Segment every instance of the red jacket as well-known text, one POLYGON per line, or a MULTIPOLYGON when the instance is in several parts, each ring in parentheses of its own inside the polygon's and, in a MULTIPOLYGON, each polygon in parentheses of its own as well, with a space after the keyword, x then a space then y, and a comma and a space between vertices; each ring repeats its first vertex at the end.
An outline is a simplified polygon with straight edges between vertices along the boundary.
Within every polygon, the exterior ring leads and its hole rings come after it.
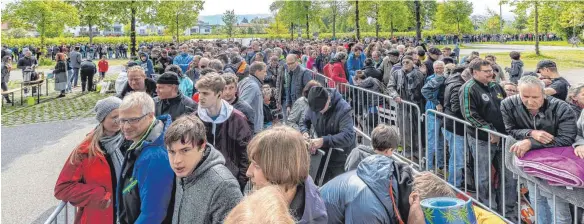
POLYGON ((83 158, 80 163, 72 164, 68 158, 59 176, 55 187, 54 194, 57 199, 69 202, 78 208, 74 222, 83 224, 88 223, 114 223, 114 207, 111 171, 108 162, 104 156, 96 156, 90 159, 88 157, 88 147, 91 140, 86 140, 80 144, 79 150, 82 154, 83 158), (111 201, 108 208, 108 202, 111 201))
POLYGON ((107 61, 105 60, 100 60, 98 64, 98 72, 107 72, 109 68, 109 65, 107 61))

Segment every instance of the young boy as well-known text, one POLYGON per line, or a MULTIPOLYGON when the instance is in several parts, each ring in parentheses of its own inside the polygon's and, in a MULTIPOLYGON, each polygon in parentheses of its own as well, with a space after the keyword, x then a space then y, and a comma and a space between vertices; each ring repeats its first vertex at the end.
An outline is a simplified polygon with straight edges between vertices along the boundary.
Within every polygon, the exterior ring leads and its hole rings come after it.
POLYGON ((509 75, 511 83, 512 82, 516 84, 517 84, 523 73, 523 68, 524 64, 520 59, 520 53, 516 51, 513 51, 509 54, 512 60, 511 64, 511 68, 507 67, 506 66, 505 70, 509 75))
POLYGON ((107 59, 106 61, 105 55, 103 55, 98 63, 98 71, 100 76, 99 77, 99 82, 100 82, 104 79, 106 71, 107 72, 109 68, 109 65, 107 59))
POLYGON ((176 188, 173 223, 222 223, 227 214, 235 207, 242 197, 238 182, 225 165, 225 160, 219 151, 207 143, 205 126, 199 118, 193 115, 181 117, 171 124, 166 131, 164 142, 167 149, 170 165, 176 175, 176 188))

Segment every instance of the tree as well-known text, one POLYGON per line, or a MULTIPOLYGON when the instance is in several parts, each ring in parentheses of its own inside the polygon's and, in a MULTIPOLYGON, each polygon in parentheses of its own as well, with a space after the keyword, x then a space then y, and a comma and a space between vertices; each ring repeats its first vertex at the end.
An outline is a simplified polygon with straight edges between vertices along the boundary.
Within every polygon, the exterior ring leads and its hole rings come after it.
POLYGON ((414 0, 415 9, 416 27, 416 39, 418 42, 421 38, 421 31, 420 10, 420 1, 418 0, 414 0))
POLYGON ((157 3, 152 0, 131 0, 129 1, 111 1, 111 2, 116 10, 113 10, 117 13, 111 15, 119 21, 123 23, 130 23, 130 39, 131 43, 130 49, 130 53, 132 57, 136 56, 136 33, 135 29, 137 19, 146 23, 152 22, 155 8, 153 6, 157 3))
POLYGON ((518 31, 518 33, 522 33, 525 28, 526 30, 527 26, 527 15, 523 14, 516 14, 515 20, 513 21, 513 25, 512 25, 514 29, 518 31))
POLYGON ((180 31, 183 31, 197 24, 198 22, 198 13, 202 10, 204 2, 195 0, 183 0, 179 1, 162 1, 157 4, 154 17, 154 24, 161 25, 165 26, 173 35, 174 38, 176 34, 176 41, 179 42, 180 31))
POLYGON ((334 0, 333 1, 329 1, 326 3, 328 6, 323 12, 324 18, 330 18, 332 31, 332 37, 336 39, 337 19, 338 17, 342 17, 340 16, 347 8, 347 6, 344 1, 334 0))
POLYGON ((45 37, 55 37, 63 34, 66 25, 67 26, 71 27, 79 25, 78 13, 77 9, 71 5, 63 1, 45 1, 24 0, 8 3, 2 12, 2 22, 8 22, 15 28, 24 28, 26 29, 35 28, 39 34, 41 41, 41 46, 45 46, 45 37))
POLYGON ((356 36, 357 40, 360 40, 360 34, 359 17, 360 17, 359 12, 359 1, 357 0, 355 0, 355 24, 356 36))
POLYGON ((248 19, 244 17, 242 21, 240 22, 244 24, 245 24, 249 23, 248 19))
POLYGON ((376 38, 379 38, 380 23, 381 11, 382 6, 385 2, 378 0, 373 0, 369 1, 366 1, 362 2, 361 6, 361 10, 365 12, 365 14, 364 12, 365 17, 370 18, 374 24, 374 26, 376 34, 376 38))
POLYGON ((222 18, 222 19, 225 25, 225 30, 229 37, 232 37, 234 33, 233 31, 235 23, 237 22, 237 18, 234 12, 234 10, 228 11, 227 9, 222 18))
POLYGON ((511 3, 516 7, 515 12, 516 14, 521 13, 525 14, 528 12, 526 11, 531 11, 530 20, 534 19, 533 20, 533 24, 535 35, 535 47, 536 55, 538 56, 540 55, 539 46, 539 12, 540 2, 536 0, 527 0, 523 1, 515 1, 511 3))
POLYGON ((115 9, 113 4, 109 1, 95 1, 75 0, 70 2, 73 6, 77 8, 79 17, 80 25, 88 27, 89 33, 89 43, 92 43, 94 34, 93 27, 97 27, 100 29, 104 29, 111 26, 114 21, 112 16, 109 15, 115 13, 115 9))
POLYGON ((438 4, 436 18, 437 28, 442 31, 448 33, 455 33, 459 34, 465 33, 472 32, 472 24, 470 18, 473 8, 472 4, 466 0, 460 1, 450 1, 438 4))
POLYGON ((500 15, 495 12, 495 11, 488 8, 487 9, 487 16, 485 21, 479 26, 482 31, 487 33, 494 34, 501 32, 501 23, 500 25, 501 20, 500 15))
POLYGON ((573 1, 569 2, 568 1, 564 2, 560 2, 560 7, 563 9, 560 11, 559 24, 562 28, 568 32, 572 32, 568 35, 564 35, 568 38, 573 36, 577 36, 577 35, 584 25, 584 2, 580 1, 573 1))
POLYGON ((400 31, 404 30, 408 28, 408 23, 411 18, 411 14, 410 14, 406 5, 401 2, 395 1, 384 2, 381 7, 380 12, 380 22, 382 27, 389 27, 389 31, 391 32, 391 37, 393 37, 394 31, 400 31))
POLYGON ((276 16, 274 20, 265 30, 269 35, 273 37, 277 37, 281 34, 283 34, 287 32, 285 24, 284 24, 279 16, 276 16))

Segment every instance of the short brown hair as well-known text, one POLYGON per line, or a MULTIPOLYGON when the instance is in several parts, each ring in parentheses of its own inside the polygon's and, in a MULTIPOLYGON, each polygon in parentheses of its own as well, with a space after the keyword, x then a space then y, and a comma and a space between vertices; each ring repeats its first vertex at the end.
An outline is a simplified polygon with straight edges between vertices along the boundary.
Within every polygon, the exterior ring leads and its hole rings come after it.
POLYGON ((165 132, 164 141, 165 145, 168 149, 172 143, 179 141, 183 144, 189 143, 193 146, 200 146, 206 142, 206 129, 203 123, 199 118, 194 115, 185 115, 180 117, 171 124, 165 132))
POLYGON ((267 67, 265 63, 256 61, 252 63, 249 69, 249 73, 252 75, 255 75, 255 73, 264 69, 267 67))
POLYGON ((322 86, 318 81, 314 80, 310 80, 306 85, 303 90, 302 95, 302 96, 307 97, 309 92, 312 87, 318 86, 322 86))
POLYGON ((509 55, 510 55, 511 59, 515 60, 519 60, 520 58, 520 52, 516 51, 511 51, 509 55))
POLYGON ((208 73, 207 75, 201 76, 195 85, 196 89, 209 89, 216 93, 223 91, 226 84, 226 83, 223 77, 222 77, 216 73, 208 73))
POLYGON ((235 74, 231 73, 225 73, 227 74, 223 74, 222 77, 224 78, 225 82, 226 85, 235 84, 237 87, 238 82, 238 78, 235 74))
POLYGON ((470 64, 470 67, 472 71, 479 71, 481 68, 481 66, 491 66, 491 63, 488 61, 483 59, 477 58, 478 59, 473 59, 470 64))
POLYGON ((308 176, 310 160, 307 143, 300 132, 288 126, 277 126, 259 133, 249 143, 247 147, 247 151, 250 161, 254 161, 262 170, 267 181, 272 184, 283 186, 286 191, 305 181, 308 176))
POLYGON ((391 148, 393 149, 397 149, 400 138, 399 131, 396 126, 391 126, 384 124, 380 124, 375 128, 373 130, 371 136, 371 145, 374 150, 381 151, 391 148))
POLYGON ((437 197, 456 197, 456 193, 445 182, 435 175, 427 171, 424 171, 414 176, 413 186, 412 191, 418 193, 420 197, 420 200, 437 197))

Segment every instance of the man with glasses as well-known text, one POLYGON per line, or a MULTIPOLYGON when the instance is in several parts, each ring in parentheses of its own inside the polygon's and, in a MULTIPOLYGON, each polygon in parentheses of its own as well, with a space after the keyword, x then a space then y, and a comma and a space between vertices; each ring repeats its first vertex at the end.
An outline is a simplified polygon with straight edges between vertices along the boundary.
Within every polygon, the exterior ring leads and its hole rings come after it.
POLYGON ((287 110, 283 112, 288 114, 293 104, 298 98, 302 97, 302 92, 307 83, 312 79, 312 75, 310 70, 308 70, 301 66, 298 66, 297 56, 294 54, 289 54, 286 58, 286 65, 287 65, 285 82, 286 100, 286 106, 287 110))
POLYGON ((154 100, 145 92, 132 92, 124 98, 119 109, 119 117, 117 122, 120 126, 125 138, 133 142, 125 154, 121 175, 118 182, 117 189, 116 203, 118 223, 124 224, 135 223, 170 223, 174 206, 172 194, 174 186, 174 173, 170 166, 166 149, 164 145, 164 132, 172 121, 168 115, 163 115, 157 118, 155 116, 154 100))
POLYGON ((133 66, 129 67, 127 71, 128 80, 121 93, 117 96, 122 99, 128 94, 132 92, 145 92, 152 97, 157 97, 156 88, 156 82, 151 79, 146 77, 145 70, 141 66, 135 65, 134 62, 133 66))
POLYGON ((537 72, 546 85, 545 92, 546 95, 552 96, 558 99, 566 101, 567 96, 570 85, 568 81, 564 78, 559 75, 557 68, 556 63, 550 60, 543 60, 537 63, 537 72))
POLYGON ((505 216, 511 220, 516 220, 516 201, 517 197, 516 182, 513 178, 512 173, 503 167, 495 166, 496 172, 500 180, 503 179, 501 173, 505 172, 504 188, 506 200, 504 203, 500 193, 489 192, 493 185, 489 175, 492 163, 502 165, 501 137, 477 129, 479 128, 486 129, 506 134, 505 125, 504 125, 500 108, 501 102, 506 96, 506 94, 500 85, 494 82, 494 72, 491 63, 482 59, 475 59, 470 65, 473 77, 461 87, 459 95, 460 104, 463 117, 476 128, 469 128, 467 134, 468 144, 476 164, 475 171, 476 181, 478 185, 477 191, 480 202, 486 205, 490 205, 489 198, 495 199, 492 203, 492 208, 501 211, 505 205, 505 216))
POLYGON ((518 94, 517 85, 514 83, 506 81, 502 81, 500 84, 503 88, 508 98, 509 97, 518 94))

